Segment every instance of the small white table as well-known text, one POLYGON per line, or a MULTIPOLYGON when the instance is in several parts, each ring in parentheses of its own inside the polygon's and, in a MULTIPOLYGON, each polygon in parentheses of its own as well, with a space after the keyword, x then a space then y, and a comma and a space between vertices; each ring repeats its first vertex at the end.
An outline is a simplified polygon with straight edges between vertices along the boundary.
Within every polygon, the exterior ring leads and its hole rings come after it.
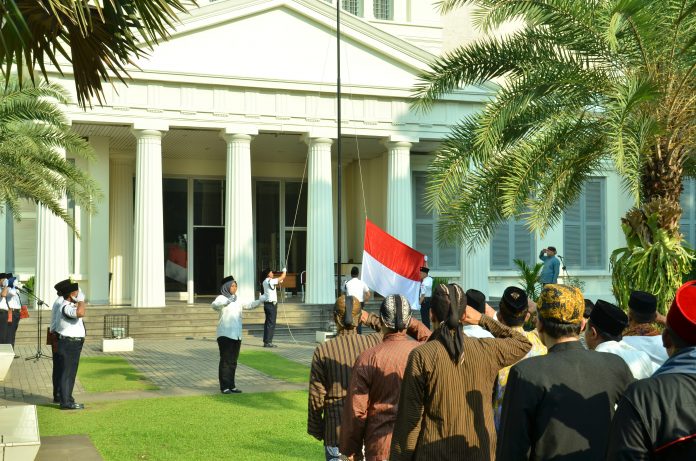
POLYGON ((15 406, 0 406, 0 461, 33 461, 37 456, 40 446, 40 442, 38 422, 36 410, 36 406, 32 405, 17 405, 15 406))

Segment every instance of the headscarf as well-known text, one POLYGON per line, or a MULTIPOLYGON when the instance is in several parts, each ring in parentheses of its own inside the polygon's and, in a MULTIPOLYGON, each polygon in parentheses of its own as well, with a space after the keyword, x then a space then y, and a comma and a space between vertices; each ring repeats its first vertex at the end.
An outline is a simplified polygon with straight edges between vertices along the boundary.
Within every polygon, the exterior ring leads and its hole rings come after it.
POLYGON ((236 283, 234 279, 233 279, 223 283, 220 290, 221 294, 227 298, 232 302, 236 301, 237 297, 237 295, 236 294, 232 294, 230 290, 233 283, 236 283))
POLYGON ((459 285, 454 283, 449 285, 442 284, 438 285, 433 294, 431 302, 431 309, 433 309, 435 314, 442 322, 435 339, 441 342, 445 348, 453 362, 459 363, 463 357, 463 332, 461 327, 460 320, 466 310, 467 302, 467 298, 465 293, 459 285))

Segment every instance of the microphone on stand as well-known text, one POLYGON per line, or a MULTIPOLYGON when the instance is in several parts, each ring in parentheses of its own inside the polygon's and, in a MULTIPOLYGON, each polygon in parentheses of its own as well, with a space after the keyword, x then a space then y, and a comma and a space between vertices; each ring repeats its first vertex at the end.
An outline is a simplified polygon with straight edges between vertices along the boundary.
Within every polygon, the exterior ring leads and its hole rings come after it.
POLYGON ((562 264, 562 270, 566 271, 567 269, 565 265, 565 262, 563 256, 559 255, 556 256, 561 260, 562 264))

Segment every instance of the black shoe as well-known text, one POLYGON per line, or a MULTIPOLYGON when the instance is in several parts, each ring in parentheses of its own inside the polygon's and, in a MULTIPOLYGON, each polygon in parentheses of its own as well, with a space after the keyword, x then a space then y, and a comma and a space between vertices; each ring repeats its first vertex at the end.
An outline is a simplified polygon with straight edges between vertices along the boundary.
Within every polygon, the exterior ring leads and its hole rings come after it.
POLYGON ((220 392, 223 394, 230 394, 233 392, 229 389, 225 389, 220 392))
POLYGON ((271 348, 277 348, 278 346, 272 343, 264 343, 264 347, 271 348))
POLYGON ((20 355, 16 355, 15 354, 14 359, 17 359, 21 357, 20 355))
POLYGON ((235 387, 236 388, 229 389, 229 393, 233 393, 238 394, 243 392, 239 389, 235 387))
POLYGON ((80 410, 84 409, 84 405, 82 404, 77 403, 73 403, 66 406, 61 405, 60 409, 63 410, 80 410))

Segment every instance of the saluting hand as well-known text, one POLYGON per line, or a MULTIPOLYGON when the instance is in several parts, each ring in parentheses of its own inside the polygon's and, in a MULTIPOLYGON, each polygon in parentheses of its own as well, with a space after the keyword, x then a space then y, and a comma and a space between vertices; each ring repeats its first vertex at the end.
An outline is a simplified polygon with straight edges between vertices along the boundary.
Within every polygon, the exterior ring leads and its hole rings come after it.
POLYGON ((467 305, 464 313, 461 319, 461 323, 469 325, 478 325, 480 321, 482 314, 478 311, 472 307, 467 305))

